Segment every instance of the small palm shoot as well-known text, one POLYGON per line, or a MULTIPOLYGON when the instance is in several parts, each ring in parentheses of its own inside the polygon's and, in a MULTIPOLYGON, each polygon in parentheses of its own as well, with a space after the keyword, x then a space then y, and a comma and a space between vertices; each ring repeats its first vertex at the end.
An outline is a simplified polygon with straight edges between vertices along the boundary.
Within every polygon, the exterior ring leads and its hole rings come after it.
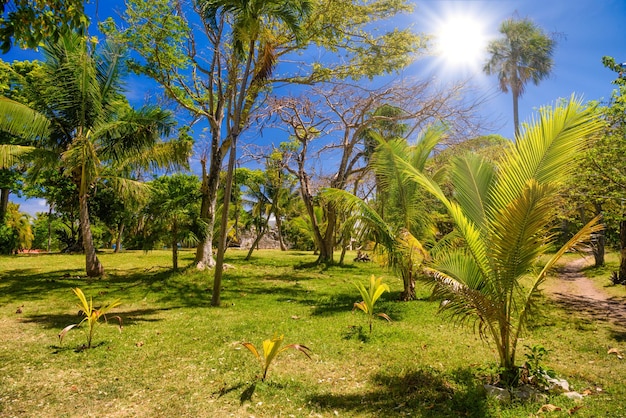
POLYGON ((385 313, 380 313, 374 314, 374 307, 376 302, 385 291, 389 292, 390 290, 387 284, 382 283, 382 277, 376 278, 373 274, 370 278, 369 287, 367 288, 361 283, 354 283, 364 300, 360 302, 354 303, 354 308, 358 308, 368 315, 369 329, 371 334, 372 330, 373 320, 374 316, 378 316, 391 322, 391 318, 385 313))
MULTIPOLYGON (((98 308, 94 308, 93 301, 90 297, 88 302, 83 292, 80 288, 74 288, 72 290, 78 298, 80 302, 79 306, 80 312, 84 317, 79 323, 66 326, 58 335, 61 344, 66 333, 73 328, 78 327, 86 322, 88 326, 87 340, 87 344, 86 348, 91 348, 92 346, 93 335, 101 317, 106 321, 106 313, 121 304, 121 300, 117 299, 108 304, 98 308)), ((119 329, 121 333, 122 319, 118 316, 113 317, 119 321, 119 329)))
POLYGON ((277 336, 276 334, 270 339, 263 340, 263 354, 261 355, 253 344, 248 342, 240 343, 245 347, 259 360, 263 373, 261 381, 265 380, 269 367, 274 359, 281 353, 289 349, 294 349, 300 351, 310 359, 311 357, 309 353, 311 350, 306 346, 299 344, 291 344, 281 348, 284 339, 284 335, 277 336))

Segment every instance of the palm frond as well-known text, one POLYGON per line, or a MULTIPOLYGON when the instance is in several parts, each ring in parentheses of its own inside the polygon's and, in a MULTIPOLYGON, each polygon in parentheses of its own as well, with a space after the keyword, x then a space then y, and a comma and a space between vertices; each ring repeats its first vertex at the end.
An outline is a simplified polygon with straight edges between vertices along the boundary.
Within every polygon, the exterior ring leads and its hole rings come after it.
MULTIPOLYGON (((481 290, 472 289, 455 278, 438 270, 426 268, 425 271, 432 279, 435 283, 433 292, 433 296, 444 299, 439 309, 446 312, 456 321, 463 324, 472 324, 482 338, 486 338, 488 329, 492 336, 494 332, 498 333, 496 325, 502 314, 500 307, 488 294, 484 294, 481 290)), ((465 259, 470 261, 472 256, 465 259)))
POLYGON ((409 164, 400 159, 397 159, 398 164, 403 166, 403 171, 406 178, 419 184, 427 191, 439 200, 446 208, 450 214, 458 228, 460 234, 463 238, 481 270, 483 275, 487 277, 492 277, 492 269, 488 253, 488 241, 485 234, 466 215, 463 209, 459 204, 448 199, 439 186, 425 174, 417 170, 409 164))
POLYGON ((493 186, 495 177, 495 173, 494 166, 484 158, 476 154, 468 154, 461 158, 455 158, 452 162, 452 166, 450 170, 452 181, 454 185, 455 196, 468 219, 472 222, 480 229, 484 229, 488 221, 487 219, 488 208, 490 205, 490 197, 489 193, 493 186))
POLYGON ((140 202, 148 198, 151 188, 149 183, 123 177, 115 176, 106 177, 106 179, 112 188, 124 198, 140 202))
POLYGON ((572 97, 566 106, 558 106, 554 108, 542 108, 539 114, 539 119, 526 128, 514 146, 508 151, 498 166, 498 183, 493 194, 494 207, 496 211, 507 205, 521 194, 529 180, 533 178, 540 183, 547 182, 559 183, 565 180, 571 173, 575 166, 569 163, 575 154, 581 150, 585 143, 585 138, 599 131, 604 124, 593 107, 586 107, 578 100, 572 97))
POLYGON ((50 123, 48 119, 43 115, 31 109, 27 106, 4 97, 0 95, 0 129, 18 137, 30 140, 39 137, 47 135, 50 123))
POLYGON ((394 247, 395 238, 393 232, 390 227, 380 216, 375 210, 364 201, 358 197, 344 190, 329 188, 324 188, 321 193, 324 198, 334 203, 342 211, 347 213, 356 211, 360 220, 367 224, 371 230, 375 232, 379 239, 381 244, 390 249, 394 247))
POLYGON ((539 255, 545 251, 547 228, 554 212, 554 197, 555 187, 551 184, 540 184, 533 180, 529 180, 527 186, 519 197, 511 202, 496 215, 491 225, 491 240, 490 250, 502 284, 507 288, 511 288, 518 278, 527 273, 535 263, 539 255))
POLYGON ((162 136, 168 136, 175 123, 170 112, 151 107, 146 107, 139 110, 128 109, 117 119, 99 125, 93 136, 102 144, 102 153, 108 159, 116 161, 126 158, 139 156, 151 147, 158 143, 162 136))
POLYGON ((101 161, 100 161, 96 147, 86 136, 80 136, 75 138, 70 147, 60 156, 66 168, 66 174, 71 175, 75 172, 79 172, 81 180, 81 188, 83 193, 86 193, 88 188, 97 180, 100 170, 101 161))
POLYGON ((15 145, 9 144, 0 144, 0 169, 4 169, 11 168, 34 150, 35 150, 35 147, 15 145))

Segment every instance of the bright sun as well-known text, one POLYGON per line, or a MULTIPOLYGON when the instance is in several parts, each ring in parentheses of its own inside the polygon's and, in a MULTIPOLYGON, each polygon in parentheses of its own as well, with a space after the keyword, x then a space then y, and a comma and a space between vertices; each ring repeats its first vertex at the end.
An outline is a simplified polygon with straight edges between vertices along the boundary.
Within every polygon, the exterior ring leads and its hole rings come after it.
POLYGON ((444 59, 448 65, 477 67, 481 65, 481 61, 484 55, 487 42, 487 38, 484 32, 484 28, 478 20, 469 16, 456 16, 446 18, 438 27, 435 40, 437 52, 444 59))

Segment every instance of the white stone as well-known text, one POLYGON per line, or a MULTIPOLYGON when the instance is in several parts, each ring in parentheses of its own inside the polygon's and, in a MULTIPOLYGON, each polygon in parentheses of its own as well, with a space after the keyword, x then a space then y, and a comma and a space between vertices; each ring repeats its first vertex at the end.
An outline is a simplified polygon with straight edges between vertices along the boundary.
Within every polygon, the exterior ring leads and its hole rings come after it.
POLYGON ((507 389, 501 388, 491 385, 486 384, 484 387, 486 391, 488 397, 492 397, 498 400, 499 402, 504 403, 510 402, 511 398, 511 393, 507 389))
POLYGON ((562 394, 572 400, 582 400, 584 396, 577 392, 572 391, 570 392, 566 392, 562 394))

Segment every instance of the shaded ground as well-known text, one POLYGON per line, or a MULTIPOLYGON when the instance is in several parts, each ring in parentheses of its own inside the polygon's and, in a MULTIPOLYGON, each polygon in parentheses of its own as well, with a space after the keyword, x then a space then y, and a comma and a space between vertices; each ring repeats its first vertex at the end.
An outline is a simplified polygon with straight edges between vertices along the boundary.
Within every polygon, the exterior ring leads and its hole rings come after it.
POLYGON ((583 268, 591 264, 593 260, 589 257, 580 257, 566 264, 560 269, 558 277, 546 290, 555 300, 573 313, 590 316, 593 320, 607 321, 612 323, 622 330, 626 330, 626 299, 610 296, 582 273, 583 268))

